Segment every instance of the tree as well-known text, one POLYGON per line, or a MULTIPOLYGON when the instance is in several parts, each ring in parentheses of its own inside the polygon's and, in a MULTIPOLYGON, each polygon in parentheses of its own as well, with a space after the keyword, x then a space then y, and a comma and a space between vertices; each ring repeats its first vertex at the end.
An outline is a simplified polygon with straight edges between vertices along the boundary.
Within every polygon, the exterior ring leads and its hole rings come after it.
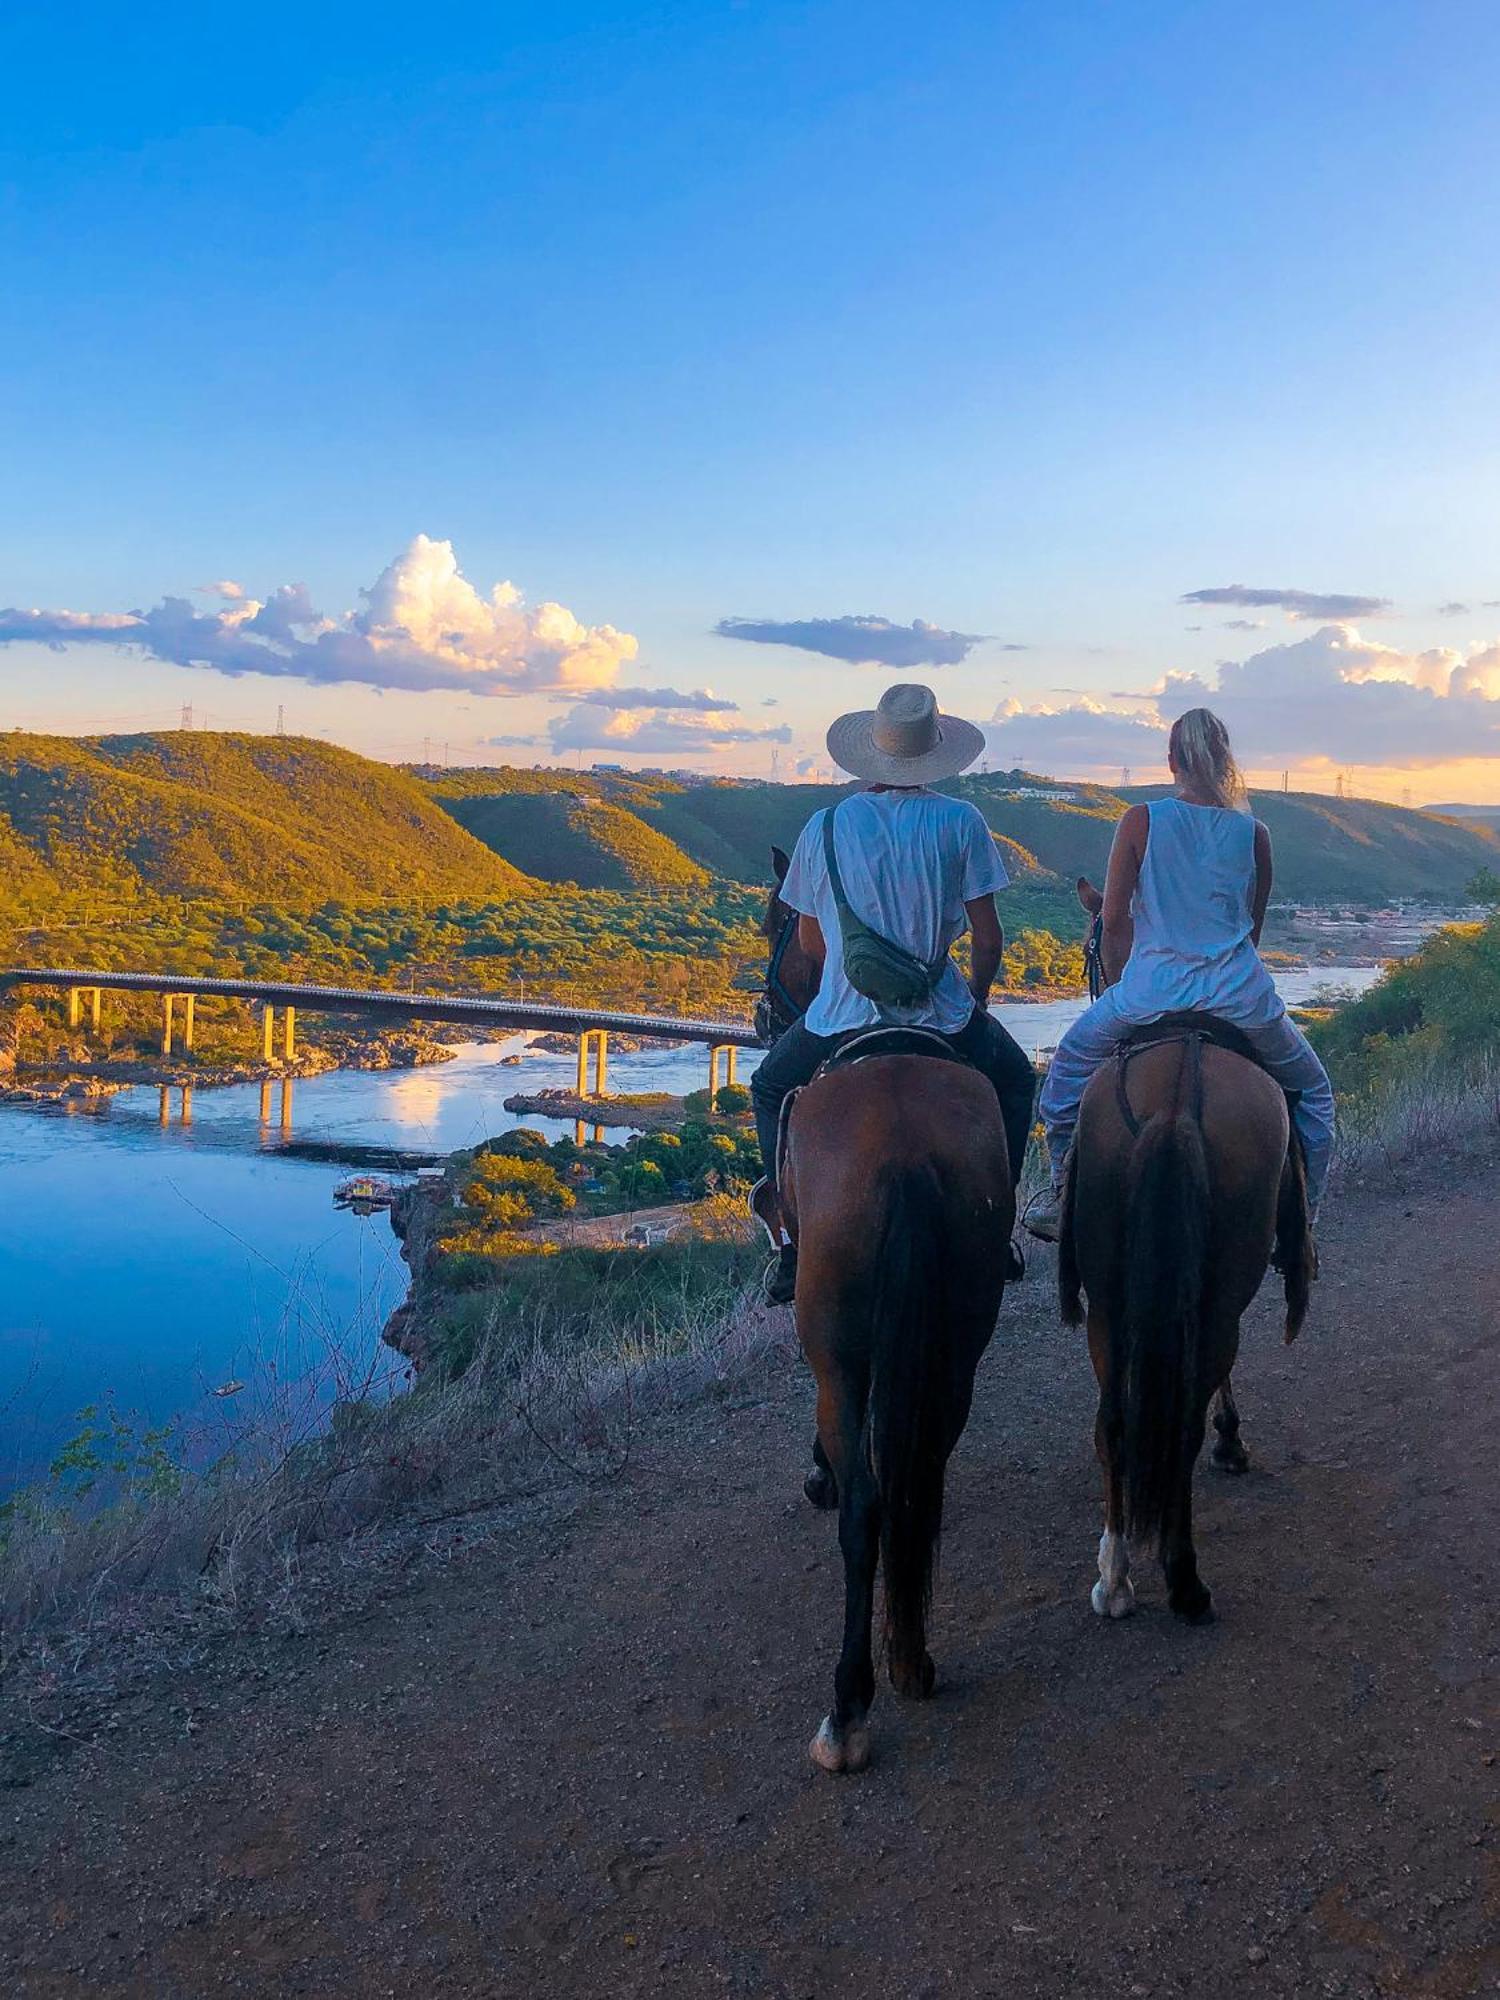
POLYGON ((1466 885, 1466 894, 1472 901, 1492 906, 1500 906, 1500 875, 1486 865, 1481 867, 1466 885))

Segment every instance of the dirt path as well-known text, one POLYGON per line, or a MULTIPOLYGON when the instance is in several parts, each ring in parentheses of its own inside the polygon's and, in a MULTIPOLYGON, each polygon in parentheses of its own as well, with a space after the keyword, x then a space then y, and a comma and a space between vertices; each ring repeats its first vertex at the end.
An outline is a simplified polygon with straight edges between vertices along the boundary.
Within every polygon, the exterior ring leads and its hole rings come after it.
POLYGON ((1098 1517, 1087 1359, 1054 1324, 1046 1274, 1011 1294, 956 1470, 934 1633, 942 1692, 921 1709, 879 1697, 876 1764, 863 1780, 828 1780, 810 1768, 804 1746, 826 1703, 839 1610, 834 1527, 800 1500, 809 1395, 794 1366, 778 1363, 731 1404, 703 1408, 638 1438, 627 1473, 606 1488, 552 1494, 441 1540, 299 1638, 234 1641, 178 1686, 148 1688, 64 1738, 13 1736, 13 1788, 0 1795, 0 1954, 12 1996, 386 1995, 742 1995, 774 2000, 955 1995, 1394 1994, 1445 2000, 1500 1991, 1500 1740, 1496 1706, 1497 1178, 1443 1202, 1427 1196, 1346 1207, 1326 1231, 1322 1294, 1300 1344, 1281 1349, 1267 1298, 1250 1328, 1237 1384, 1256 1470, 1242 1482, 1201 1475, 1200 1553, 1221 1621, 1189 1630, 1165 1614, 1158 1573, 1142 1565, 1140 1615, 1111 1627, 1087 1610, 1098 1517))

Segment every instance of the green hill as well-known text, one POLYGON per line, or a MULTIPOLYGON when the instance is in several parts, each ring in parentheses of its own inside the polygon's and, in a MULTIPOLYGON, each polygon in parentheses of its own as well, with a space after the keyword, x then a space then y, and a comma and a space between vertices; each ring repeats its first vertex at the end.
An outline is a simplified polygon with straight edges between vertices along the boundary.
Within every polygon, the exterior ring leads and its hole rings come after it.
POLYGON ((708 872, 636 812, 612 800, 602 787, 558 773, 527 773, 524 787, 496 789, 500 774, 470 772, 432 782, 430 792, 451 815, 480 841, 528 876, 554 883, 615 890, 701 888, 710 880, 708 872))
POLYGON ((11 912, 38 912, 55 898, 85 895, 102 907, 159 895, 310 908, 330 899, 367 903, 427 897, 512 895, 531 886, 519 872, 466 833, 407 774, 323 742, 211 732, 88 738, 47 737, 16 731, 0 735, 0 897, 11 912))
MULTIPOLYGON (((851 788, 724 779, 699 781, 622 773, 495 770, 452 774, 428 786, 445 807, 513 864, 530 874, 603 886, 684 886, 708 876, 750 883, 768 880, 771 846, 791 847, 806 820, 851 788)), ((1253 794, 1254 811, 1270 826, 1277 853, 1277 899, 1304 903, 1380 905, 1403 899, 1453 905, 1464 901, 1465 886, 1482 866, 1500 867, 1500 835, 1483 821, 1462 822, 1368 801, 1273 792, 1253 794)), ((1014 879, 1034 889, 1064 889, 1082 872, 1102 879, 1116 822, 1129 802, 1161 795, 1161 787, 1115 791, 1093 786, 1069 786, 1017 771, 964 777, 945 789, 976 803, 1000 844, 1014 879)))

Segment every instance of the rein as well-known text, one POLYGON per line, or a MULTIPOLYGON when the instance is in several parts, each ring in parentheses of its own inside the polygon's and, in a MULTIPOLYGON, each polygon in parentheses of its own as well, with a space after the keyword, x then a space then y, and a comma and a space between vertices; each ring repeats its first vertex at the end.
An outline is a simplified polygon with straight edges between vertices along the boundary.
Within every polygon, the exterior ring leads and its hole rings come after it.
POLYGON ((781 968, 796 935, 799 915, 793 910, 781 926, 771 952, 766 974, 764 994, 756 1009, 756 1030, 760 1039, 768 1045, 779 1035, 801 1018, 805 1010, 791 994, 782 977, 781 968))
POLYGON ((1093 919, 1084 948, 1084 956, 1089 996, 1091 1002, 1099 1000, 1106 988, 1102 954, 1103 934, 1103 917, 1102 911, 1093 919))

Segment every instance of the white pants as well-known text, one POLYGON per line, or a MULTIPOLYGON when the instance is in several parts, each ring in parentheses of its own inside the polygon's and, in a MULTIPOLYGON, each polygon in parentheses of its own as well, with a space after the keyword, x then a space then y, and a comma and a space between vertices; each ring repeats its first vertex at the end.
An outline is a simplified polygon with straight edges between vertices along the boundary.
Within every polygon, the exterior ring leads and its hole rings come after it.
MULTIPOLYGON (((1055 1052, 1040 1093, 1039 1108, 1044 1125, 1054 1187, 1060 1188, 1082 1098, 1090 1078, 1113 1054, 1120 1040, 1141 1022, 1137 1014, 1120 1003, 1118 987, 1111 987, 1069 1028, 1055 1052)), ((1334 1095, 1325 1069, 1305 1036, 1285 1012, 1265 1023, 1233 1022, 1253 1046, 1267 1072, 1286 1090, 1300 1092, 1293 1117, 1304 1146, 1309 1207, 1316 1215, 1331 1157, 1335 1126, 1334 1095)))

